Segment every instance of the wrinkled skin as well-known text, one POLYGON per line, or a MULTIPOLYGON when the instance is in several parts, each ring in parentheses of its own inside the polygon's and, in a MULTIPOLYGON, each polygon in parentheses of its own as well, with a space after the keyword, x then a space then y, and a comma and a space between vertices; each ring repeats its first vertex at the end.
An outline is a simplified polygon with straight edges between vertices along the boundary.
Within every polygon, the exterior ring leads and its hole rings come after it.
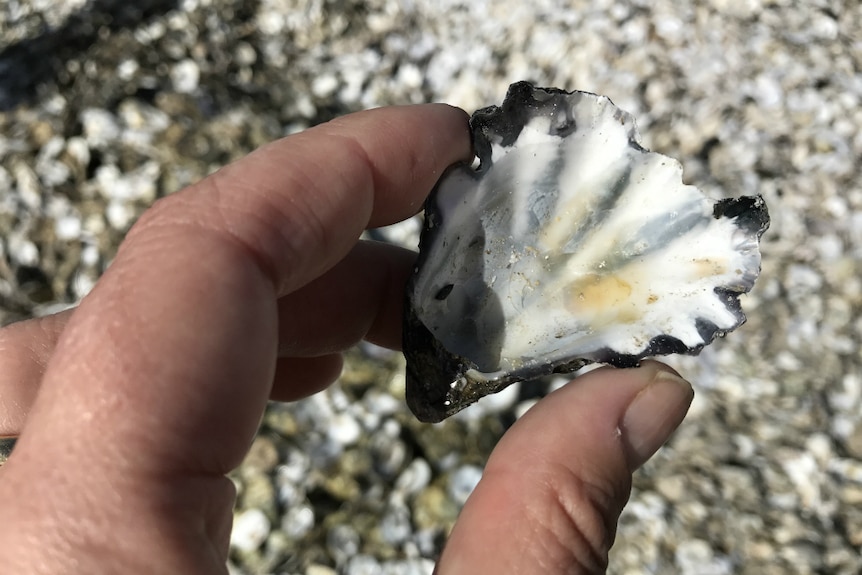
MULTIPOLYGON (((224 573, 235 492, 225 474, 238 465, 249 448, 267 399, 294 400, 321 390, 339 376, 342 351, 362 338, 394 348, 399 345, 402 292, 414 258, 411 252, 385 245, 356 242, 363 228, 396 222, 415 213, 445 166, 471 155, 466 114, 446 105, 378 109, 348 116, 268 145, 189 188, 156 203, 131 230, 111 267, 77 309, 0 329, 0 435, 21 435, 14 452, 0 472, 0 561, 3 573, 224 573)), ((595 370, 542 400, 505 435, 488 462, 484 477, 465 507, 438 564, 438 573, 575 573, 604 571, 618 516, 629 494, 632 472, 665 442, 684 416, 692 397, 691 387, 665 366, 649 361, 636 370, 595 370)))

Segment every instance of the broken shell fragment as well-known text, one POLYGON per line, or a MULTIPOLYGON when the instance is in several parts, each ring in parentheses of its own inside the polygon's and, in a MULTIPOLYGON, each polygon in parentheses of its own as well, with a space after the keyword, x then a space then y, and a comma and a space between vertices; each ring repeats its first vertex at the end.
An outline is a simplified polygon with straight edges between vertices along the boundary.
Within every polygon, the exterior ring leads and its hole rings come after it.
POLYGON ((459 164, 446 171, 426 203, 419 258, 407 292, 403 340, 407 366, 407 400, 412 411, 423 421, 440 421, 482 398, 511 384, 554 373, 568 373, 594 361, 629 368, 645 357, 676 353, 696 354, 706 345, 745 322, 738 296, 751 290, 760 270, 759 239, 770 223, 762 197, 743 197, 713 201, 696 188, 682 183, 682 166, 675 160, 641 147, 633 118, 605 97, 589 93, 537 88, 523 81, 512 85, 501 107, 493 106, 476 111, 470 121, 479 167, 459 164))

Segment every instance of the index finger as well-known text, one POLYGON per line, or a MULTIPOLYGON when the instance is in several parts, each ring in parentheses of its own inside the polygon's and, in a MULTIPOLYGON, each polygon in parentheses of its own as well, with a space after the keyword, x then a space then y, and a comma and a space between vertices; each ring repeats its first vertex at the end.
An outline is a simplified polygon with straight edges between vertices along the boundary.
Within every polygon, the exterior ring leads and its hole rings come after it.
POLYGON ((276 298, 307 283, 342 259, 367 225, 380 225, 413 214, 447 165, 470 156, 466 114, 448 106, 430 105, 375 110, 356 114, 269 145, 186 190, 159 202, 132 229, 107 273, 75 313, 60 340, 15 453, 39 468, 63 468, 64 460, 90 472, 106 467, 106 476, 142 469, 223 473, 238 463, 254 432, 268 394, 275 363, 277 336, 276 298))
POLYGON ((280 296, 297 289, 297 277, 316 277, 344 256, 365 228, 382 226, 402 220, 416 213, 433 185, 447 166, 470 157, 470 139, 466 112, 446 105, 428 105, 376 109, 336 119, 291 137, 289 147, 279 142, 263 147, 245 159, 218 172, 211 182, 220 190, 231 190, 214 210, 230 209, 247 212, 253 216, 240 223, 249 227, 234 230, 237 235, 255 243, 254 250, 264 258, 263 264, 271 270, 280 296), (310 250, 328 257, 309 257, 310 250))

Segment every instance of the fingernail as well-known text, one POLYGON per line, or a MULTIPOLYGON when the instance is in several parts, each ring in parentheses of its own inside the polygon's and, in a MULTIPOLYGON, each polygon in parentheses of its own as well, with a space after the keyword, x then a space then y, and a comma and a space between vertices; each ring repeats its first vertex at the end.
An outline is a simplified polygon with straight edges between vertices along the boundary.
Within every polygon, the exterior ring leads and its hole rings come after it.
POLYGON ((694 393, 690 383, 670 371, 658 370, 648 385, 638 393, 625 412, 621 424, 622 437, 627 447, 627 456, 630 469, 636 469, 645 463, 667 440, 682 421, 691 403, 694 393))

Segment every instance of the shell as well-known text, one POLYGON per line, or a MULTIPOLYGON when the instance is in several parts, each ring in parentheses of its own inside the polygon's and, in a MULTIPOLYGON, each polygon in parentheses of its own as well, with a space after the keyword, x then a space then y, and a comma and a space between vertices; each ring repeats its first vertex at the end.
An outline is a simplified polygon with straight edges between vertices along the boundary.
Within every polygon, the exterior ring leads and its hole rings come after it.
POLYGON ((522 81, 512 85, 501 107, 493 106, 476 111, 470 121, 479 168, 463 164, 447 169, 427 201, 418 263, 407 289, 404 337, 408 404, 421 421, 438 421, 515 382, 555 373, 567 373, 596 361, 627 368, 650 356, 678 353, 696 354, 706 345, 745 322, 738 297, 752 288, 760 270, 759 240, 769 223, 767 208, 761 196, 712 201, 694 186, 683 185, 680 162, 641 147, 633 118, 602 95, 535 87, 522 81))

